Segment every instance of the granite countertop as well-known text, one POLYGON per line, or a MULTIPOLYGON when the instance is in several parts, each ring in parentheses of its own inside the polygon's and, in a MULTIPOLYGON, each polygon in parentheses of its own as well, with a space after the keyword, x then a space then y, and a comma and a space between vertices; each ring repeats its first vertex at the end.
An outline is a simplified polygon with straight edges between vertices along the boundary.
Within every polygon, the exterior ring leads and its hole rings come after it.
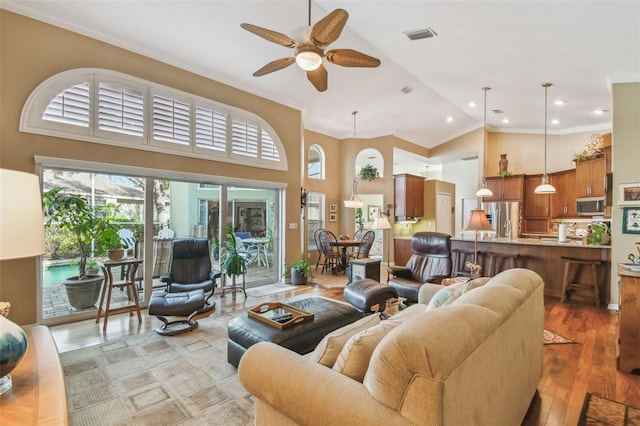
MULTIPOLYGON (((499 237, 494 239, 490 239, 478 240, 479 243, 485 242, 507 244, 535 245, 550 246, 560 246, 589 248, 600 249, 610 249, 611 245, 583 245, 581 240, 568 239, 566 242, 561 243, 555 238, 516 238, 508 239, 503 237, 499 237)), ((451 240, 456 241, 475 241, 472 239, 452 237, 451 240)))

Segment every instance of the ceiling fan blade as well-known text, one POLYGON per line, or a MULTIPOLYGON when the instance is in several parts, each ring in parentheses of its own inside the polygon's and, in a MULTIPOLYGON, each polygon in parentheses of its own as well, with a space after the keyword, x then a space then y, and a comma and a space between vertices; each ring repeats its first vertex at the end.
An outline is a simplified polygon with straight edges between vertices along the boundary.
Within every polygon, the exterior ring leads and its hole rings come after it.
POLYGON ((307 78, 314 86, 318 91, 323 92, 327 90, 328 84, 328 74, 326 68, 322 64, 315 70, 311 71, 307 71, 307 78))
POLYGON ((295 57, 288 57, 286 58, 282 58, 271 62, 267 64, 255 72, 254 71, 253 76, 257 77, 265 75, 275 71, 280 70, 289 66, 295 62, 295 57))
POLYGON ((351 49, 334 49, 327 52, 325 56, 328 61, 337 65, 348 67, 378 67, 381 63, 379 59, 351 49))
POLYGON ((288 36, 284 34, 247 23, 242 23, 240 26, 244 29, 269 41, 286 47, 294 48, 298 46, 297 42, 288 36))
POLYGON ((313 43, 319 46, 327 46, 336 40, 340 35, 349 17, 348 12, 342 9, 336 9, 319 21, 314 25, 310 36, 313 43))

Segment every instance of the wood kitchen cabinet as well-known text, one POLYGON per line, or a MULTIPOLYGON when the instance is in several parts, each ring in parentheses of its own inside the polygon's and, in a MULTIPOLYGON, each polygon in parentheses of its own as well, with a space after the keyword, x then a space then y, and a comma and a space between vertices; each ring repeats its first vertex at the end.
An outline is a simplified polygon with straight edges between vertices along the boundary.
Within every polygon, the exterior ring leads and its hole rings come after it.
POLYGON ((524 180, 523 215, 523 233, 545 234, 549 232, 550 213, 550 203, 551 198, 550 194, 534 194, 535 188, 541 184, 542 174, 538 175, 527 175, 524 180))
POLYGON ((486 202, 491 201, 521 201, 523 197, 524 175, 517 175, 503 178, 501 177, 494 177, 486 178, 487 186, 493 193, 493 197, 486 197, 482 200, 486 202))
POLYGON ((611 189, 607 187, 607 174, 610 170, 610 146, 609 149, 604 149, 601 156, 594 158, 576 162, 576 198, 591 197, 602 197, 611 189))
POLYGON ((574 169, 570 169, 550 175, 550 182, 556 189, 556 193, 551 195, 551 217, 577 217, 576 202, 576 172, 574 169))
POLYGON ((407 218, 411 218, 422 217, 424 212, 424 177, 407 174, 394 175, 394 190, 395 216, 400 220, 407 218))
POLYGON ((404 266, 407 262, 411 256, 411 238, 403 239, 398 239, 394 239, 394 264, 397 266, 404 266))
POLYGON ((619 265, 618 272, 620 286, 619 291, 618 338, 618 370, 625 373, 640 374, 640 272, 632 272, 619 265))

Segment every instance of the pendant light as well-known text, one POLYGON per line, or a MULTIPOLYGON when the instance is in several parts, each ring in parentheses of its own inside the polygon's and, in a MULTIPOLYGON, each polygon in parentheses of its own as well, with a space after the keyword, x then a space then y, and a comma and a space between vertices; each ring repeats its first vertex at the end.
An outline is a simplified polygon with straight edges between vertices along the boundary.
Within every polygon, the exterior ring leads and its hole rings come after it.
POLYGON ((357 194, 356 169, 355 171, 356 165, 356 119, 357 111, 352 111, 354 126, 353 141, 354 163, 354 177, 352 187, 352 192, 350 200, 345 200, 344 204, 346 208, 361 208, 364 206, 364 202, 360 200, 357 194))
POLYGON ((476 197, 492 197, 493 193, 487 186, 486 179, 484 173, 484 168, 486 148, 486 123, 487 101, 486 102, 487 95, 487 91, 490 90, 490 87, 483 87, 482 89, 484 92, 484 107, 483 130, 483 154, 482 159, 483 163, 482 166, 483 170, 482 185, 480 189, 475 193, 476 197))
POLYGON ((547 95, 548 87, 552 86, 552 83, 543 83, 542 86, 545 90, 545 105, 544 128, 544 173, 541 180, 541 184, 534 189, 534 194, 551 194, 556 193, 556 189, 550 184, 546 169, 547 151, 547 95))

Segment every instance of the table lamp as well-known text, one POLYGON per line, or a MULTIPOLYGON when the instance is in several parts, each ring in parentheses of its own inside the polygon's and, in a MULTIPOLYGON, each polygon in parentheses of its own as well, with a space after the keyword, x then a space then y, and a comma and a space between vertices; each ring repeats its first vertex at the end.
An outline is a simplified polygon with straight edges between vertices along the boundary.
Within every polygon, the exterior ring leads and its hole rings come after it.
POLYGON ((480 274, 481 267, 478 263, 478 233, 481 231, 494 231, 487 218, 484 210, 480 209, 476 209, 471 211, 470 221, 464 231, 474 231, 475 235, 474 258, 474 264, 469 266, 472 278, 477 278, 480 274))
MULTIPOLYGON (((387 216, 383 215, 375 218, 374 223, 373 221, 372 229, 377 230, 383 230, 383 232, 392 228, 387 216)), ((390 265, 390 235, 387 239, 387 267, 391 266, 390 265)), ((389 273, 387 273, 387 282, 389 278, 389 273)))
MULTIPOLYGON (((38 176, 31 174, 10 170, 0 169, 0 260, 6 260, 37 256, 43 254, 46 250, 45 246, 42 207, 42 200, 38 176)), ((6 302, 0 302, 0 395, 11 389, 12 383, 10 373, 18 364, 26 352, 27 346, 27 340, 26 335, 20 327, 4 316, 9 314, 10 305, 6 302)))

